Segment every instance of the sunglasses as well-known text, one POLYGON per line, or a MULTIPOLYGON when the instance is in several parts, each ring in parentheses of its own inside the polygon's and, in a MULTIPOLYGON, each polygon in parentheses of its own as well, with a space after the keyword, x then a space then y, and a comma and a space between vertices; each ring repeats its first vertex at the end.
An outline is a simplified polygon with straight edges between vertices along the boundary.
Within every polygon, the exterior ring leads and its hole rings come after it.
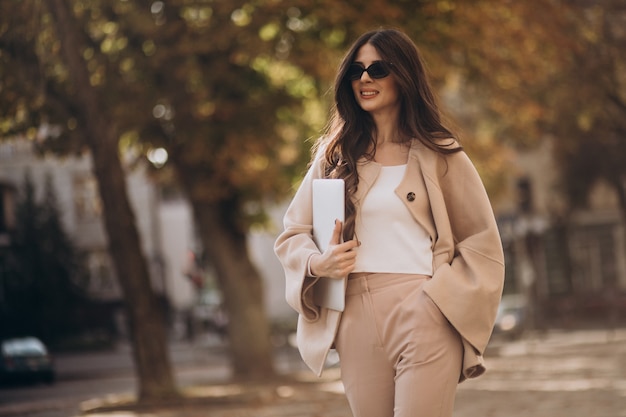
POLYGON ((369 76, 373 79, 381 79, 388 76, 390 74, 390 70, 389 66, 392 64, 381 61, 375 61, 366 68, 362 64, 358 63, 354 63, 350 65, 347 71, 346 76, 349 80, 353 81, 358 80, 362 77, 363 72, 367 72, 369 76))

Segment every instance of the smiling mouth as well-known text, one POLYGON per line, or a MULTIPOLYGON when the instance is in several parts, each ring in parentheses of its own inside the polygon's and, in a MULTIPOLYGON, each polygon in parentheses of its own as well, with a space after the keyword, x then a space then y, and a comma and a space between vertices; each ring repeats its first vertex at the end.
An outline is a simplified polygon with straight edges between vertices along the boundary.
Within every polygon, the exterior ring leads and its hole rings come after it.
POLYGON ((361 96, 366 97, 372 97, 378 94, 378 92, 376 91, 361 91, 361 96))

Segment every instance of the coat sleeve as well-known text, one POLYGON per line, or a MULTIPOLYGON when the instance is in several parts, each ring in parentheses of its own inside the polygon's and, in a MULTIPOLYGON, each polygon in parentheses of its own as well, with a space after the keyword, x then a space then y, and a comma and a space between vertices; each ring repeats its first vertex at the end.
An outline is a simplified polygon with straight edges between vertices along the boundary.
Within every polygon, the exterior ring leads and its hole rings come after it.
POLYGON ((322 161, 323 157, 319 151, 317 156, 314 160, 291 202, 283 219, 284 230, 278 237, 275 243, 274 250, 284 269, 286 281, 285 294, 287 303, 307 321, 314 321, 318 319, 320 314, 320 308, 313 303, 313 293, 312 288, 318 279, 307 275, 309 258, 315 254, 321 254, 312 237, 312 179, 322 178, 322 161))
POLYGON ((483 354, 492 332, 504 282, 504 258, 501 241, 494 214, 483 184, 475 168, 465 153, 461 151, 444 158, 435 158, 437 166, 428 172, 434 176, 425 176, 431 202, 432 214, 436 225, 438 238, 448 240, 434 247, 443 248, 434 252, 434 271, 432 279, 427 283, 425 290, 464 339, 464 344, 469 343, 479 356, 483 354))

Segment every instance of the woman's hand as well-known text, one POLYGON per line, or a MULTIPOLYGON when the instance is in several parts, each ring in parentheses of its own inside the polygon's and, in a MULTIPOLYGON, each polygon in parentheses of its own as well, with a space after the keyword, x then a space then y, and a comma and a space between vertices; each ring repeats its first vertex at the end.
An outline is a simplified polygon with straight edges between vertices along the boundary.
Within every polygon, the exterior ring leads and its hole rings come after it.
POLYGON ((336 220, 335 225, 329 246, 323 254, 312 256, 310 260, 310 267, 311 273, 317 276, 339 279, 343 279, 354 270, 357 253, 355 249, 359 246, 358 240, 351 240, 340 244, 343 223, 336 220))

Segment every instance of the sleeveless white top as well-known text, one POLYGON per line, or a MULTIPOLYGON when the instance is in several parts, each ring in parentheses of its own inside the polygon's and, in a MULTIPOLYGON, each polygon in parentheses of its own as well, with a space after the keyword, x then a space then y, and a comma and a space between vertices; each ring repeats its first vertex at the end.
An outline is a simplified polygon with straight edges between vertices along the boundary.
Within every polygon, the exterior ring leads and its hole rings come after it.
MULTIPOLYGON (((355 226, 356 236, 361 243, 357 250, 356 264, 354 272, 395 273, 403 273, 432 275, 432 265, 433 257, 430 236, 414 219, 403 201, 393 192, 401 182, 406 170, 406 164, 396 166, 382 166, 379 175, 362 202, 360 207, 361 213, 360 219, 355 226)), ((426 196, 417 196, 417 198, 426 198, 426 196)))

